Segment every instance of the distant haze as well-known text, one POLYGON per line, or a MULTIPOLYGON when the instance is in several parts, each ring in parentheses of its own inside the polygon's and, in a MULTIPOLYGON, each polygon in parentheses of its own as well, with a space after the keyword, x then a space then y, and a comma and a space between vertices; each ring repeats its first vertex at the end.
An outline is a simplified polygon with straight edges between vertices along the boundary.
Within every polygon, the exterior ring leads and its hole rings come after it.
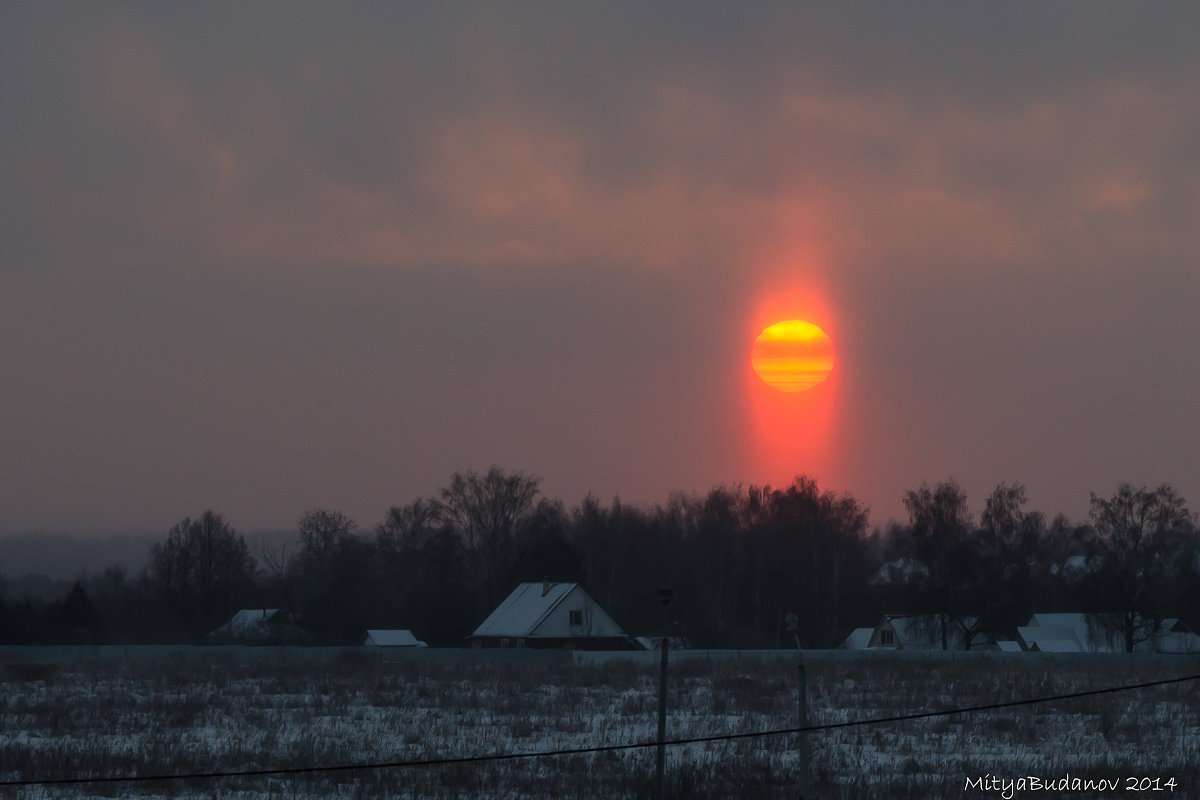
MULTIPOLYGON (((118 534, 98 532, 58 533, 40 532, 0 535, 0 578, 10 580, 27 575, 44 575, 56 581, 70 581, 86 573, 95 577, 110 567, 122 567, 131 578, 147 565, 152 544, 166 540, 166 530, 159 532, 149 532, 118 534)), ((255 532, 243 533, 252 552, 260 542, 276 548, 297 538, 294 532, 255 532)))
POLYGON ((82 532, 77 534, 34 532, 0 536, 0 577, 10 580, 25 575, 44 575, 55 580, 72 580, 84 573, 97 574, 111 566, 123 566, 131 576, 146 564, 152 543, 166 538, 164 534, 111 534, 82 532))
MULTIPOLYGON (((0 531, 165 531, 211 507, 240 531, 289 530, 307 508, 340 509, 369 531, 392 505, 435 494, 454 472, 498 466, 543 478, 543 491, 574 506, 588 493, 647 505, 728 482, 785 484, 802 472, 871 506, 873 524, 904 516, 903 491, 955 477, 976 509, 1001 480, 1025 483, 1032 508, 1084 519, 1090 492, 1111 493, 1120 481, 1171 485, 1200 506, 1200 362, 1200 6, 1193 4, 569 4, 565 3, 375 5, 3 4, 0 15, 0 531), (818 323, 837 347, 838 364, 807 417, 766 419, 748 356, 767 315, 818 323)), ((99 537, 98 552, 62 547, 57 571, 133 558, 132 538, 99 537)))

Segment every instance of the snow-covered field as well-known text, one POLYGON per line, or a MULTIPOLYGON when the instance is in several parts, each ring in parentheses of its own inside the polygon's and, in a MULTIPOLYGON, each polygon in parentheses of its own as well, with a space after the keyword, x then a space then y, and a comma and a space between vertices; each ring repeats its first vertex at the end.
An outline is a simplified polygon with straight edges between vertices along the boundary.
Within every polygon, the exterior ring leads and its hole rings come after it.
MULTIPOLYGON (((154 661, 6 665, 0 673, 0 780, 303 767, 585 747, 653 740, 656 728, 657 667, 618 662, 582 667, 561 659, 522 663, 429 657, 391 662, 370 658, 245 660, 200 650, 193 656, 154 661)), ((834 730, 811 736, 813 795, 824 798, 1200 796, 1200 681, 985 713, 834 730), (1031 777, 1046 781, 1069 778, 1118 780, 1119 791, 1003 791, 1003 781, 1031 777), (1129 778, 1159 780, 1160 791, 1127 791, 1129 778), (969 778, 1001 781, 968 785, 969 778)), ((650 749, 432 767, 397 768, 274 777, 0 788, 0 797, 353 798, 541 798, 650 797, 656 753, 650 749)), ((819 724, 990 703, 1200 673, 1197 659, 1026 659, 949 660, 933 659, 813 660, 808 667, 810 723, 819 724)), ((678 661, 671 666, 668 736, 682 738, 790 727, 798 721, 795 663, 678 661)), ((670 747, 667 754, 668 796, 680 798, 795 797, 798 759, 795 735, 670 747)))

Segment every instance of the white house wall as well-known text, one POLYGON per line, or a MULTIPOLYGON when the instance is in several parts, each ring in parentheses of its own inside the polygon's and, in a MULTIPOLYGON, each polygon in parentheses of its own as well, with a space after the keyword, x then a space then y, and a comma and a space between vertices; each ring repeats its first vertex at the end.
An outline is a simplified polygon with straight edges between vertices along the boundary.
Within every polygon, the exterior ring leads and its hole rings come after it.
POLYGON ((579 587, 575 586, 572 590, 546 617, 529 636, 579 637, 583 636, 602 637, 620 637, 626 635, 616 622, 579 587), (583 610, 584 625, 580 626, 570 626, 568 613, 572 610, 583 610))

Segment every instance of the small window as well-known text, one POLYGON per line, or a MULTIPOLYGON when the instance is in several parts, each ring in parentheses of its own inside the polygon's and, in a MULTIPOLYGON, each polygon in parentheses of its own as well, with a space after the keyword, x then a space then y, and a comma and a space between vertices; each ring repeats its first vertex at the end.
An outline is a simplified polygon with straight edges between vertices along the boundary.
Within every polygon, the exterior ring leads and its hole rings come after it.
POLYGON ((894 636, 894 632, 890 630, 884 630, 880 632, 880 642, 884 645, 891 645, 895 643, 894 636))
POLYGON ((571 610, 569 613, 569 624, 573 626, 583 626, 583 610, 571 610))
POLYGON ((523 638, 518 638, 516 642, 517 648, 526 648, 526 640, 523 638))
POLYGON ((509 639, 503 637, 500 641, 500 646, 503 650, 509 648, 509 639))

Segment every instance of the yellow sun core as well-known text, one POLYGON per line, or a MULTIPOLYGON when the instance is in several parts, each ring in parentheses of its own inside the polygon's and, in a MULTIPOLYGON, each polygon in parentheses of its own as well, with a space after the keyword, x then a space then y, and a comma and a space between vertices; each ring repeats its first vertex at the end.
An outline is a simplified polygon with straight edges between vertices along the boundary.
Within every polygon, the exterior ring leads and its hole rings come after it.
POLYGON ((753 369, 766 384, 784 392, 804 392, 825 381, 835 364, 834 348, 829 336, 816 325, 801 320, 789 320, 776 323, 764 329, 754 342, 751 359, 753 369))

